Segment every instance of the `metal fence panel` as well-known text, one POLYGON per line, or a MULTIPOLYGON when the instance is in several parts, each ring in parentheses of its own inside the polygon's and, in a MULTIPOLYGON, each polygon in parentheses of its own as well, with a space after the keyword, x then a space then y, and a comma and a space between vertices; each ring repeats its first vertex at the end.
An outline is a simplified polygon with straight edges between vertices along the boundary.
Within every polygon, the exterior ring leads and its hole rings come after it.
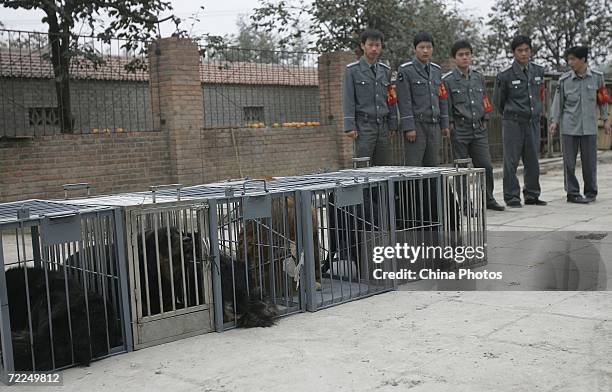
POLYGON ((14 371, 42 371, 55 370, 79 364, 87 364, 92 360, 129 350, 132 346, 132 338, 129 326, 129 305, 126 298, 127 286, 121 240, 122 222, 118 220, 115 209, 59 206, 41 201, 23 201, 25 202, 0 204, 0 303, 2 307, 0 314, 0 333, 2 351, 0 371, 5 383, 7 373, 14 371), (9 220, 8 215, 17 211, 19 215, 9 220), (57 213, 62 208, 71 210, 57 213))
POLYGON ((27 138, 64 133, 102 133, 144 131, 154 131, 154 124, 150 98, 148 62, 146 55, 147 42, 132 42, 116 39, 106 41, 93 37, 71 35, 69 48, 60 53, 58 44, 65 36, 0 29, 0 137, 15 138, 27 138), (64 59, 55 65, 56 60, 52 55, 55 46, 64 59))

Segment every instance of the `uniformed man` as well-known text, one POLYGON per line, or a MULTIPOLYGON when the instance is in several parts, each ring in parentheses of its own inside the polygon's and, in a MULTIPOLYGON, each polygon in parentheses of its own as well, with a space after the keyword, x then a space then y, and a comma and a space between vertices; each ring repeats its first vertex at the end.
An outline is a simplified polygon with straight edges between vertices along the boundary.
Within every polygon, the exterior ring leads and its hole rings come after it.
POLYGON ((399 66, 397 80, 397 93, 400 122, 399 126, 407 141, 405 145, 405 165, 410 166, 438 166, 441 140, 441 127, 443 136, 448 136, 449 130, 447 95, 443 89, 440 66, 430 61, 433 53, 434 45, 433 37, 429 33, 421 32, 414 37, 415 59, 399 66))
POLYGON ((525 204, 542 206, 548 204, 539 198, 541 191, 539 180, 539 166, 538 155, 540 143, 540 117, 542 113, 542 104, 544 97, 544 68, 530 61, 531 53, 531 39, 523 35, 518 35, 511 41, 511 46, 514 57, 514 61, 511 67, 501 72, 497 76, 493 100, 495 105, 502 115, 503 149, 504 160, 503 175, 503 183, 504 199, 508 207, 521 207, 520 187, 516 173, 521 158, 524 165, 524 183, 523 192, 525 204))
POLYGON ((462 39, 454 43, 451 49, 451 54, 457 66, 450 72, 443 76, 443 82, 448 95, 448 108, 452 149, 454 159, 464 159, 470 157, 475 167, 485 169, 486 181, 486 194, 487 208, 492 210, 503 211, 504 207, 498 204, 493 195, 494 184, 493 173, 488 141, 487 122, 490 118, 492 107, 486 94, 484 75, 471 68, 473 50, 470 42, 462 39))
POLYGON ((389 66, 377 60, 381 54, 384 37, 381 32, 373 29, 364 31, 360 37, 363 54, 359 61, 347 65, 343 81, 343 99, 344 129, 348 137, 354 140, 354 157, 370 157, 370 165, 390 165, 391 153, 389 131, 397 129, 397 121, 395 93, 391 85, 391 72, 389 66))
POLYGON ((566 58, 572 70, 563 74, 560 78, 553 102, 549 131, 553 136, 560 127, 563 148, 564 172, 564 185, 567 196, 567 202, 573 203, 584 204, 595 201, 597 194, 597 179, 596 175, 597 153, 597 110, 599 106, 599 116, 604 122, 604 127, 606 134, 610 134, 612 130, 608 117, 608 96, 603 73, 591 69, 587 64, 588 48, 583 46, 576 46, 567 50, 566 58), (580 193, 579 183, 575 175, 576 160, 578 151, 580 152, 584 185, 584 198, 580 193))

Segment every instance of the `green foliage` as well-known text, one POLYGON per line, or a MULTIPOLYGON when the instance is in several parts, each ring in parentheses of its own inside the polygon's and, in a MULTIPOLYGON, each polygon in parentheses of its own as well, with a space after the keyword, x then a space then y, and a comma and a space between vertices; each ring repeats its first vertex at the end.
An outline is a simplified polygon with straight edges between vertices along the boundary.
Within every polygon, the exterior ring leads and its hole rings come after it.
POLYGON ((487 38, 487 51, 498 65, 507 65, 512 55, 509 46, 513 36, 520 33, 531 36, 536 60, 554 70, 560 71, 565 69, 564 53, 567 48, 577 45, 586 45, 590 47, 590 62, 597 64, 604 64, 612 52, 612 10, 608 0, 497 0, 487 23, 490 33, 487 38))
POLYGON ((260 5, 251 17, 252 24, 257 30, 277 35, 280 46, 290 45, 297 40, 305 40, 311 49, 321 51, 354 50, 358 55, 360 51, 359 33, 368 28, 375 28, 385 33, 385 51, 383 56, 394 67, 413 56, 413 36, 420 31, 427 31, 433 34, 436 44, 433 61, 441 62, 449 57, 450 47, 456 38, 467 38, 478 44, 478 30, 480 21, 461 16, 457 10, 449 8, 440 0, 315 0, 310 3, 303 0, 260 0, 260 5))

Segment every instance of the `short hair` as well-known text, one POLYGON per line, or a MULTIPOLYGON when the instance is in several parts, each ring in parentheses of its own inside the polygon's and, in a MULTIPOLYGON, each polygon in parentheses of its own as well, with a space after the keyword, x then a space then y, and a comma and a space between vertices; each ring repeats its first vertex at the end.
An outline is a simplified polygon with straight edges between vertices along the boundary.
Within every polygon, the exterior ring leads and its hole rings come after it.
POLYGON ((462 40, 464 39, 456 41, 452 46, 451 49, 451 55, 453 58, 455 57, 457 52, 461 49, 469 49, 470 53, 473 53, 473 49, 472 46, 468 40, 462 40))
POLYGON ((434 41, 433 37, 430 33, 426 32, 419 32, 414 38, 413 42, 415 49, 419 43, 422 42, 430 42, 434 47, 434 41))
POLYGON ((384 41, 384 35, 381 31, 374 29, 367 29, 360 34, 360 43, 365 44, 368 39, 375 40, 380 40, 381 43, 385 42, 384 41))
POLYGON ((513 38, 513 39, 511 43, 511 48, 513 53, 517 47, 521 45, 526 44, 528 45, 531 50, 532 46, 532 43, 531 38, 525 35, 518 35, 513 38))
POLYGON ((586 60, 585 61, 585 63, 588 59, 588 51, 589 51, 588 47, 584 46, 573 46, 566 50, 565 55, 566 60, 569 55, 572 55, 577 58, 586 60))

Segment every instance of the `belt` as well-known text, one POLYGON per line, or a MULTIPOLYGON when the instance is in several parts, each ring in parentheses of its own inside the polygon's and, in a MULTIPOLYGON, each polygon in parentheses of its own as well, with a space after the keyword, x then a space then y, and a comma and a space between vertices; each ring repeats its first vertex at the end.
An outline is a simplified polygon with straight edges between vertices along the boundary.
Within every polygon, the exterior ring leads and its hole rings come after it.
POLYGON ((439 121, 439 115, 434 115, 436 116, 430 115, 426 115, 423 113, 415 113, 414 116, 415 121, 423 122, 428 123, 438 123, 439 121))
POLYGON ((361 112, 357 112, 356 114, 356 118, 362 121, 368 122, 371 123, 381 124, 388 123, 389 116, 388 115, 380 116, 375 116, 365 113, 361 112))
POLYGON ((464 117, 459 116, 455 116, 453 120, 454 121, 456 126, 459 125, 467 126, 471 127, 475 129, 482 126, 482 120, 480 119, 468 119, 464 117))
POLYGON ((527 112, 526 112, 504 111, 502 118, 505 119, 520 120, 527 121, 535 119, 537 119, 541 116, 538 114, 537 116, 531 113, 527 112))

